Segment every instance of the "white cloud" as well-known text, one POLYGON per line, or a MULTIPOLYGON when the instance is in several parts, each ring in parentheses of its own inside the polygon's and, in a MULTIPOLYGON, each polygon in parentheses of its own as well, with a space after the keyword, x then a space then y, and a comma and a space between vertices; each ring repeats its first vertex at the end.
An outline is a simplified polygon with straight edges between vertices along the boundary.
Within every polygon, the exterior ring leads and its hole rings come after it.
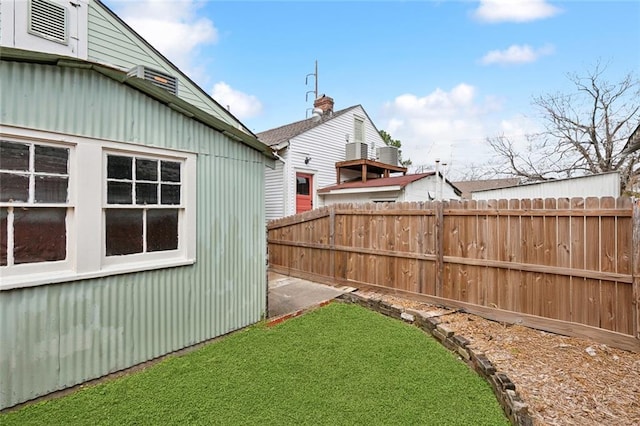
POLYGON ((492 23, 503 22, 526 22, 553 17, 562 11, 559 8, 550 4, 545 0, 480 0, 480 6, 474 11, 474 16, 481 21, 492 23))
POLYGON ((538 49, 534 49, 528 45, 513 45, 504 50, 493 50, 484 55, 481 61, 484 65, 495 64, 518 64, 535 62, 537 60, 542 56, 549 55, 554 52, 554 47, 549 45, 538 49))
POLYGON ((439 88, 424 96, 418 96, 414 94, 404 94, 385 104, 378 120, 378 127, 387 130, 393 138, 401 140, 403 158, 410 158, 414 166, 425 166, 432 169, 437 158, 448 165, 450 176, 455 179, 465 175, 470 166, 483 166, 496 161, 495 154, 486 141, 487 137, 503 135, 507 136, 520 146, 526 143, 525 134, 537 131, 535 123, 521 115, 505 115, 502 110, 504 101, 494 96, 479 97, 477 88, 464 82, 447 91, 439 88))
POLYGON ((198 17, 197 13, 199 6, 198 2, 194 0, 140 0, 133 2, 119 2, 115 3, 119 16, 153 46, 187 74, 195 70, 194 60, 200 46, 218 42, 218 32, 212 21, 208 18, 198 17))
POLYGON ((213 98, 224 107, 229 109, 231 113, 240 119, 244 119, 256 116, 262 112, 262 105, 257 97, 235 90, 225 82, 220 82, 215 84, 212 93, 213 98))

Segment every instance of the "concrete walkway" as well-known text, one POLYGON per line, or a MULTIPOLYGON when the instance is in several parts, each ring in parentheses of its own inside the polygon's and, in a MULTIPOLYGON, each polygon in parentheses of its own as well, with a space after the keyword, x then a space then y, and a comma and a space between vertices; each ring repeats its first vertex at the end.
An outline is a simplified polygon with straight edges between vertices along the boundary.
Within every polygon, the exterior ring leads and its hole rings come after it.
POLYGON ((284 275, 279 274, 272 272, 268 272, 268 317, 271 318, 296 312, 303 309, 309 308, 335 298, 343 294, 351 292, 356 289, 352 287, 334 287, 284 275))

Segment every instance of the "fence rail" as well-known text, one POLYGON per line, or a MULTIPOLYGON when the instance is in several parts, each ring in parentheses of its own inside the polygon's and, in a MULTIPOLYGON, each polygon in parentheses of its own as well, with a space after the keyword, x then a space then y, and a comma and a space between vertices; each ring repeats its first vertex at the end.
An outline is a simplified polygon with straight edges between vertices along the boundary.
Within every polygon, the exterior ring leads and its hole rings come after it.
POLYGON ((639 316, 638 312, 640 272, 640 209, 628 198, 608 198, 465 201, 358 205, 335 205, 271 222, 268 226, 269 263, 271 269, 284 273, 323 282, 382 288, 423 300, 461 308, 493 319, 519 323, 569 335, 593 338, 626 349, 640 351, 639 316))

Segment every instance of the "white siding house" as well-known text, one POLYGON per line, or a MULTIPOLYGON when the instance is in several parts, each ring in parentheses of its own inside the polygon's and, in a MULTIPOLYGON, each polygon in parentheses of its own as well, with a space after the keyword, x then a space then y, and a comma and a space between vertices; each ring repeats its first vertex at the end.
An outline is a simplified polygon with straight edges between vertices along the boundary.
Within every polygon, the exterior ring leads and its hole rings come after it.
POLYGON ((435 172, 421 174, 398 176, 386 178, 370 179, 365 182, 358 181, 352 182, 347 182, 323 188, 318 191, 322 206, 340 203, 352 203, 357 204, 375 202, 411 202, 428 201, 437 199, 450 200, 460 199, 461 192, 455 186, 435 172))
MULTIPOLYGON (((266 194, 266 215, 268 220, 295 214, 297 210, 297 177, 310 176, 309 200, 312 208, 319 206, 321 202, 317 190, 337 183, 335 163, 345 161, 345 147, 347 142, 353 142, 362 135, 367 148, 366 155, 368 159, 375 159, 376 148, 386 146, 377 129, 361 105, 353 106, 334 112, 332 98, 323 98, 330 100, 330 107, 321 115, 262 132, 257 135, 260 140, 270 146, 279 158, 274 169, 265 168, 266 194)), ((341 173, 341 180, 355 179, 361 174, 347 169, 341 173)))
POLYGON ((609 196, 618 198, 620 195, 620 177, 618 172, 609 172, 600 174, 587 176, 553 180, 524 184, 508 187, 477 191, 471 193, 472 200, 507 199, 563 198, 582 197, 580 198, 593 197, 604 197, 609 196))

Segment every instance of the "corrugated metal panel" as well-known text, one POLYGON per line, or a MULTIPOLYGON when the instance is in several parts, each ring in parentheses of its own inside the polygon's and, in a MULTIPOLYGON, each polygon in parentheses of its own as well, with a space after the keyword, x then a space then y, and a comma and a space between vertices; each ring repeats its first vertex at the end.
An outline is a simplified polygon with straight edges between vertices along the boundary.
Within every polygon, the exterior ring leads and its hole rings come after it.
POLYGON ((603 174, 576 178, 548 181, 504 188, 472 192, 472 199, 477 200, 504 199, 528 199, 543 198, 602 197, 611 196, 616 198, 620 196, 620 182, 618 173, 607 173, 603 174))
POLYGON ((141 42, 105 10, 103 6, 94 2, 90 2, 88 17, 88 60, 101 63, 116 65, 128 70, 138 65, 144 65, 178 77, 179 83, 178 96, 218 118, 236 127, 241 123, 235 120, 220 107, 205 97, 191 82, 179 75, 158 55, 151 49, 141 42))
POLYGON ((150 145, 198 152, 197 177, 197 263, 190 266, 0 292, 0 407, 5 407, 127 367, 254 323, 265 313, 266 301, 264 182, 264 158, 260 153, 178 113, 130 88, 92 71, 0 61, 0 90, 5 101, 0 116, 3 124, 123 141, 135 141, 150 145), (11 107, 7 109, 7 99, 11 99, 11 107))

